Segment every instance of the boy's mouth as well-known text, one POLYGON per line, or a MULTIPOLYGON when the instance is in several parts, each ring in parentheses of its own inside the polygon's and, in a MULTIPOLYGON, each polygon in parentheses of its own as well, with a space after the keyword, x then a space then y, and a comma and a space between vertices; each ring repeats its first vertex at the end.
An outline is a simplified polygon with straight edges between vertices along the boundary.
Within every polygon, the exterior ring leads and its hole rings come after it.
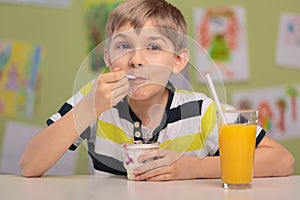
POLYGON ((148 80, 148 78, 137 76, 136 75, 134 80, 137 81, 143 81, 148 80))
POLYGON ((141 76, 131 75, 127 75, 127 76, 130 81, 137 82, 142 82, 148 80, 148 78, 141 76))
POLYGON ((126 75, 129 80, 133 80, 137 78, 136 77, 132 75, 128 74, 126 75))

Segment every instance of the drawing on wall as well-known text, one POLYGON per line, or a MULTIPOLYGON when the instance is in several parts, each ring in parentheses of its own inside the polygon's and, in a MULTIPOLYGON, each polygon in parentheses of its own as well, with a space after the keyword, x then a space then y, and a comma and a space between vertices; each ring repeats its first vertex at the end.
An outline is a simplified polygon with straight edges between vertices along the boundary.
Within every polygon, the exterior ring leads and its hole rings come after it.
POLYGON ((119 2, 111 3, 104 3, 103 1, 91 0, 86 0, 85 3, 85 21, 87 29, 88 45, 88 52, 91 53, 89 57, 91 58, 90 64, 91 68, 92 71, 97 72, 104 69, 106 66, 103 59, 103 50, 99 48, 95 48, 96 46, 105 40, 105 31, 106 23, 108 16, 113 9, 119 4, 119 2))
POLYGON ((8 116, 32 118, 36 99, 37 84, 40 80, 38 70, 40 65, 42 49, 40 45, 35 45, 27 43, 21 42, 15 42, 0 40, 0 114, 8 116))
POLYGON ((26 4, 37 5, 46 6, 50 6, 65 7, 70 6, 70 1, 72 0, 0 0, 0 2, 8 3, 21 4, 26 4))
POLYGON ((267 131, 269 136, 278 139, 283 139, 296 137, 300 138, 300 132, 299 134, 300 124, 300 85, 295 86, 286 86, 245 91, 241 92, 233 92, 233 104, 236 108, 251 109, 257 109, 259 113, 258 118, 258 124, 262 127, 267 131))
POLYGON ((277 43, 277 52, 276 61, 278 65, 292 67, 296 68, 300 68, 300 18, 300 14, 292 14, 282 13, 280 17, 280 22, 278 38, 277 43))
POLYGON ((206 50, 210 60, 212 64, 208 65, 203 63, 203 59, 197 59, 201 53, 196 51, 195 52, 195 56, 198 70, 203 74, 210 73, 213 79, 217 80, 214 77, 218 70, 221 74, 225 82, 230 82, 247 80, 249 76, 248 71, 248 57, 245 16, 245 12, 243 7, 216 7, 218 8, 194 9, 195 37, 200 46, 206 50))

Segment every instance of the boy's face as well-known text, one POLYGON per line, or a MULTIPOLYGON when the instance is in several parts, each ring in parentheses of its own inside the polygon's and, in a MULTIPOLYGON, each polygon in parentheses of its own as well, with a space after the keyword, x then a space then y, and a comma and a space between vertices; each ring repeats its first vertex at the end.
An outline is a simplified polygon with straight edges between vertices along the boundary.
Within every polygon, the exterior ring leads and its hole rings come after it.
POLYGON ((140 100, 148 98, 159 91, 164 89, 172 73, 173 68, 176 64, 176 60, 178 56, 174 53, 175 49, 171 41, 160 32, 158 28, 155 27, 151 20, 148 20, 142 29, 134 29, 132 26, 128 25, 123 26, 115 32, 111 39, 110 47, 106 51, 106 63, 111 70, 117 67, 128 72, 126 73, 137 77, 133 80, 129 80, 130 86, 128 95, 134 99, 140 100))

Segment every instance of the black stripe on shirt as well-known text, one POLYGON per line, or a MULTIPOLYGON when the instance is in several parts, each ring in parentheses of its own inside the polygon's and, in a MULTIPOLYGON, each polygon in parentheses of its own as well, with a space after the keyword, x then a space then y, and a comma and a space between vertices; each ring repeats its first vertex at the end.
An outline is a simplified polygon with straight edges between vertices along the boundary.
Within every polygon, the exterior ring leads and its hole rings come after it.
POLYGON ((71 147, 70 145, 69 150, 73 151, 77 149, 77 146, 73 144, 71 144, 71 147))
POLYGON ((256 148, 258 145, 264 137, 266 135, 266 131, 263 129, 262 129, 259 134, 256 138, 256 148))
POLYGON ((197 100, 199 101, 194 101, 188 102, 170 110, 168 122, 171 123, 185 119, 197 116, 201 116, 201 111, 203 100, 197 100))
POLYGON ((123 162, 120 161, 111 157, 105 155, 99 154, 94 151, 94 144, 89 142, 88 144, 89 154, 91 157, 93 161, 93 165, 95 169, 101 171, 118 175, 127 175, 127 171, 124 166, 123 162))
MULTIPOLYGON (((72 109, 73 106, 69 104, 66 102, 61 106, 61 107, 58 112, 61 116, 63 116, 72 109)), ((46 121, 47 126, 48 125, 49 126, 55 122, 50 118, 46 121)))
POLYGON ((66 102, 65 102, 61 108, 59 109, 58 113, 62 116, 63 116, 73 108, 73 106, 66 102))
POLYGON ((165 112, 167 112, 167 116, 164 115, 162 119, 161 123, 153 132, 153 137, 149 141, 156 142, 158 138, 159 132, 165 128, 166 128, 169 123, 173 123, 181 120, 193 117, 200 116, 201 114, 201 110, 203 101, 201 100, 197 100, 199 101, 194 101, 185 103, 177 107, 172 109, 169 109, 165 112))
POLYGON ((46 122, 47 125, 49 126, 55 122, 53 120, 49 118, 46 122))

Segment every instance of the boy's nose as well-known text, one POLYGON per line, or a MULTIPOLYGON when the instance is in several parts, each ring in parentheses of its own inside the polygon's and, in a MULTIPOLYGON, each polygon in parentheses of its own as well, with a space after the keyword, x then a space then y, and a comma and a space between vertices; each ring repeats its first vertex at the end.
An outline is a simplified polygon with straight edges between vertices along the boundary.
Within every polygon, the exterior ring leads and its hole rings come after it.
POLYGON ((131 53, 131 56, 129 62, 129 66, 134 68, 136 67, 140 67, 144 65, 146 63, 145 58, 144 58, 142 49, 135 49, 137 50, 133 50, 131 53))

